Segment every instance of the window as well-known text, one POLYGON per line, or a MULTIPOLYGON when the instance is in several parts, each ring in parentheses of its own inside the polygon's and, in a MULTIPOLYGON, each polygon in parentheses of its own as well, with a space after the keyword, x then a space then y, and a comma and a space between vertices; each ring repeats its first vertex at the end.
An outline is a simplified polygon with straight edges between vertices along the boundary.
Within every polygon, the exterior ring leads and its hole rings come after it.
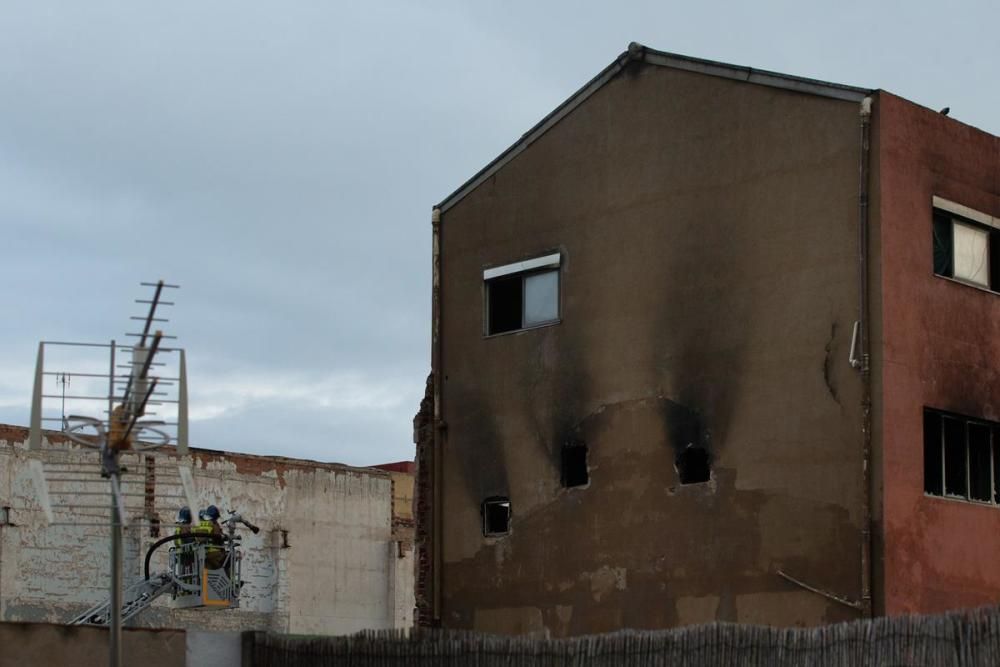
POLYGON ((952 497, 1000 505, 1000 424, 925 408, 924 413, 924 491, 930 495, 952 497))
POLYGON ((504 535, 510 533, 511 517, 511 504, 509 498, 496 496, 485 499, 482 504, 481 510, 483 522, 483 534, 488 537, 504 535))
POLYGON ((559 318, 559 276, 560 254, 553 254, 525 261, 488 269, 484 273, 486 308, 486 334, 491 335, 535 327, 557 322, 559 318))
POLYGON ((933 265, 935 274, 955 279, 1000 292, 1000 220, 990 216, 938 197, 934 197, 932 242, 933 248, 933 265))
POLYGON ((562 447, 561 458, 561 481, 563 486, 568 488, 584 486, 589 483, 589 473, 587 459, 588 450, 585 443, 572 441, 567 443, 562 447))

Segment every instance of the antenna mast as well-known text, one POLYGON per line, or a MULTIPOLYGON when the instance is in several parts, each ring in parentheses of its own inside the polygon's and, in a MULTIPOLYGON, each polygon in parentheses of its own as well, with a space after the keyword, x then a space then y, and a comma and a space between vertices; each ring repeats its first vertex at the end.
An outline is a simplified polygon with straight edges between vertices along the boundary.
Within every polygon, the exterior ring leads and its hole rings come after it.
MULTIPOLYGON (((176 339, 154 328, 154 323, 168 322, 167 318, 157 317, 158 308, 175 304, 162 300, 163 290, 179 288, 161 280, 155 283, 142 282, 142 286, 155 288, 151 299, 136 299, 137 303, 150 305, 145 316, 134 316, 129 319, 143 321, 142 332, 126 334, 139 340, 134 346, 121 345, 112 340, 107 344, 75 343, 44 341, 39 344, 30 425, 29 450, 42 450, 42 423, 48 421, 59 421, 64 434, 74 442, 85 447, 97 449, 100 455, 100 475, 109 481, 110 499, 110 569, 111 579, 110 666, 119 667, 122 663, 122 531, 128 522, 122 485, 121 453, 125 451, 147 451, 173 443, 181 456, 188 454, 186 363, 184 349, 168 347, 163 342, 176 339), (97 381, 107 377, 107 393, 87 393, 85 381, 78 382, 85 387, 81 395, 66 394, 71 373, 45 371, 45 354, 47 347, 76 347, 107 348, 109 355, 109 373, 73 373, 74 379, 97 381), (66 400, 73 402, 93 400, 106 404, 106 417, 66 415, 66 400), (166 363, 157 361, 160 355, 178 353, 177 378, 161 378, 154 373, 166 363), (162 419, 142 419, 156 414, 147 411, 152 407, 176 403, 177 417, 171 424, 162 419), (61 414, 59 418, 43 416, 44 399, 61 399, 61 414), (52 375, 63 388, 60 394, 43 393, 44 379, 52 375), (176 386, 176 399, 167 399, 165 387, 176 386), (127 364, 119 364, 119 353, 131 355, 127 364), (169 434, 170 427, 175 427, 175 436, 169 434)), ((31 469, 42 507, 49 522, 53 521, 53 507, 49 499, 48 487, 40 461, 31 469)), ((195 506, 193 487, 185 482, 184 488, 190 506, 195 506)), ((183 466, 180 478, 185 479, 183 466)))

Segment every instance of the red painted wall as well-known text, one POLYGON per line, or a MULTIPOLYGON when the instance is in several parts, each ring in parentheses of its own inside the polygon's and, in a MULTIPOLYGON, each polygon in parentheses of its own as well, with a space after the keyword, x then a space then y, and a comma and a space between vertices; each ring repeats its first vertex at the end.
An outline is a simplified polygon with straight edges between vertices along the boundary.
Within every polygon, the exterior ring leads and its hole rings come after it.
POLYGON ((1000 602, 1000 508, 926 496, 923 491, 923 456, 922 411, 925 405, 1000 422, 1000 296, 933 275, 932 265, 932 195, 937 195, 994 216, 1000 216, 1000 139, 885 92, 878 94, 876 123, 880 194, 877 211, 881 267, 882 347, 872 341, 882 382, 882 434, 884 612, 888 614, 935 611, 1000 602))

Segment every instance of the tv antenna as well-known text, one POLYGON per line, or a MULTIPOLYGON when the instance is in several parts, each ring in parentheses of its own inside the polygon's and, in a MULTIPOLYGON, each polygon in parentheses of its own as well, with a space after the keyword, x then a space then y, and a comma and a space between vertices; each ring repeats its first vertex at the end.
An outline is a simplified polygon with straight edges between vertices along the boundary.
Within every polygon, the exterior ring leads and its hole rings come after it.
MULTIPOLYGON (((29 437, 29 451, 39 452, 44 449, 43 424, 59 421, 62 434, 74 443, 98 451, 100 477, 108 481, 104 492, 82 492, 62 485, 92 481, 71 461, 54 462, 46 472, 41 457, 30 460, 32 477, 46 521, 55 524, 55 512, 61 508, 73 510, 108 507, 110 538, 110 666, 119 667, 122 663, 122 529, 127 525, 126 498, 135 494, 124 490, 126 467, 122 465, 122 455, 129 452, 149 452, 172 444, 180 456, 188 455, 188 419, 185 351, 169 342, 176 339, 156 327, 169 320, 159 316, 159 309, 175 305, 163 299, 164 291, 179 288, 161 280, 154 283, 142 282, 141 286, 153 288, 152 298, 135 300, 149 308, 145 315, 130 317, 143 323, 142 330, 126 336, 137 339, 134 344, 43 341, 39 343, 33 391, 29 437), (107 372, 101 372, 99 364, 83 364, 82 370, 53 369, 48 366, 61 354, 79 357, 84 352, 106 354, 107 372), (110 494, 110 505, 86 505, 85 496, 98 496, 110 494), (60 417, 47 416, 47 402, 60 400, 60 417), (46 393, 47 379, 61 385, 61 393, 46 393), (67 402, 71 409, 81 408, 89 414, 66 414, 67 402), (68 504, 53 503, 51 499, 69 495, 68 504), (71 378, 80 389, 67 393, 71 378), (161 373, 174 368, 176 375, 161 373)), ((190 467, 178 465, 178 475, 188 507, 197 507, 190 467)))

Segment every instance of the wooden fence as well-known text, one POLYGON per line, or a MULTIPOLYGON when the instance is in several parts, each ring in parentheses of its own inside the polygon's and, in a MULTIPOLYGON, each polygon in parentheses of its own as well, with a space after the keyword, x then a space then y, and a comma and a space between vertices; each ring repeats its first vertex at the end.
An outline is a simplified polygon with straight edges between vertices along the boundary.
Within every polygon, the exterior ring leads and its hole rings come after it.
POLYGON ((345 666, 358 667, 449 666, 500 667, 642 666, 699 667, 730 665, 745 667, 791 667, 918 666, 997 667, 1000 663, 1000 608, 985 609, 934 616, 884 618, 805 629, 786 629, 728 624, 714 624, 661 631, 627 631, 564 639, 505 637, 441 630, 375 631, 340 637, 311 637, 249 632, 244 644, 244 665, 251 667, 310 667, 345 666))

